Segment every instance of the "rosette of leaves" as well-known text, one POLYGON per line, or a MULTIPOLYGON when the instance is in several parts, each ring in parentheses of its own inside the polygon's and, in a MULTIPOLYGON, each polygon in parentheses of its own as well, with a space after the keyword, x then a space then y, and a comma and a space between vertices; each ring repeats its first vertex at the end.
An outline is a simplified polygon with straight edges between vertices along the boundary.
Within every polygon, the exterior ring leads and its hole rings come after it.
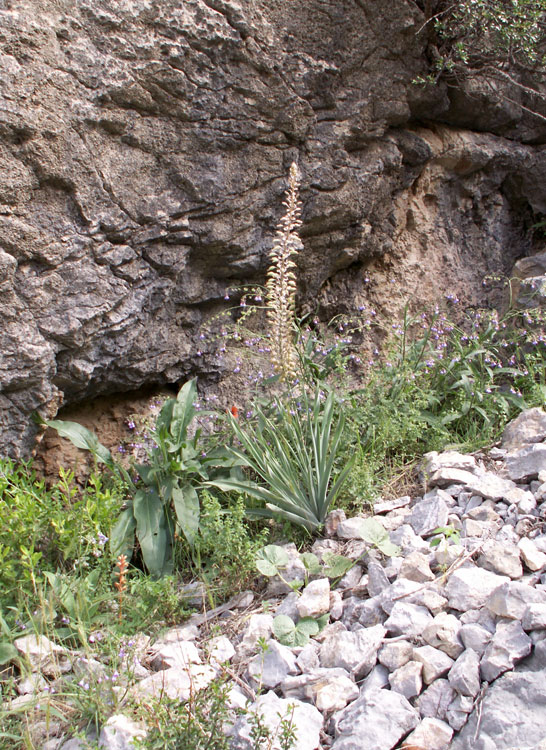
POLYGON ((284 401, 278 398, 273 401, 274 409, 266 411, 259 406, 255 407, 255 420, 244 427, 232 415, 227 416, 241 448, 231 447, 230 451, 240 464, 248 467, 259 481, 237 478, 223 479, 209 483, 222 490, 240 492, 265 503, 265 507, 248 509, 250 515, 273 518, 277 517, 298 524, 313 534, 321 527, 352 467, 353 461, 349 459, 342 470, 336 474, 334 466, 340 447, 345 421, 343 414, 336 419, 336 407, 333 391, 326 396, 317 389, 312 397, 306 394, 284 401))
POLYGON ((200 505, 197 489, 219 470, 228 470, 239 462, 224 448, 220 447, 204 455, 200 446, 200 430, 191 431, 190 427, 196 414, 194 405, 197 395, 195 378, 182 386, 176 398, 168 399, 164 404, 157 418, 153 436, 157 446, 149 452, 148 463, 134 466, 140 480, 135 484, 126 470, 113 459, 110 453, 90 430, 74 422, 54 420, 44 422, 78 447, 89 451, 112 471, 123 478, 131 495, 110 534, 111 552, 116 557, 124 553, 130 560, 137 539, 146 569, 156 578, 173 572, 172 550, 175 532, 180 532, 192 548, 199 528, 200 505))

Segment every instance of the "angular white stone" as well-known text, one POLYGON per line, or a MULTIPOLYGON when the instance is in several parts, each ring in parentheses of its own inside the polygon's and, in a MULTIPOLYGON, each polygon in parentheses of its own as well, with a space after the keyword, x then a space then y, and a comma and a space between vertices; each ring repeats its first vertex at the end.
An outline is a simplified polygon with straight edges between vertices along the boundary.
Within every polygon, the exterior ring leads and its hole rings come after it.
POLYGON ((449 577, 446 589, 450 607, 463 612, 469 609, 478 609, 484 605, 489 595, 500 585, 509 581, 508 577, 498 575, 474 566, 469 567, 462 567, 454 571, 449 577))
POLYGON ((103 726, 100 733, 98 745, 100 749, 109 750, 134 750, 135 746, 133 742, 134 739, 141 739, 145 737, 147 733, 146 728, 141 724, 121 714, 117 714, 110 717, 103 726))
POLYGON ((235 654, 235 649, 227 636, 220 635, 213 638, 206 644, 210 662, 216 665, 224 664, 230 661, 235 654))
POLYGON ((405 739, 404 746, 411 747, 422 748, 425 750, 448 750, 453 734, 453 729, 446 723, 438 719, 425 718, 409 736, 405 739))
POLYGON ((330 607, 330 583, 328 578, 321 578, 310 582, 304 589, 301 596, 297 601, 296 606, 300 617, 318 617, 328 612, 330 607))
POLYGON ((422 686, 422 678, 421 674, 423 666, 420 662, 411 660, 397 669, 389 675, 389 682, 392 690, 404 695, 408 700, 416 696, 421 692, 422 686))
POLYGON ((463 624, 459 632, 459 637, 465 648, 474 650, 479 656, 482 656, 492 637, 492 633, 482 626, 475 623, 463 624))
POLYGON ((248 673, 255 683, 267 689, 273 689, 283 681, 289 675, 298 673, 298 669, 296 663, 296 658, 291 649, 281 644, 277 640, 270 639, 267 643, 267 649, 259 653, 249 662, 248 669, 248 673))
POLYGON ((289 699, 293 697, 303 700, 313 701, 319 710, 329 713, 340 710, 346 706, 349 702, 356 699, 360 693, 358 687, 350 678, 346 670, 340 668, 330 669, 319 668, 306 674, 286 678, 280 686, 284 696, 289 699))
POLYGON ((350 540, 356 539, 358 540, 362 539, 361 533, 361 529, 364 518, 362 517, 355 517, 342 521, 337 528, 337 536, 339 539, 350 540))
MULTIPOLYGON (((408 522, 416 534, 422 536, 430 535, 437 527, 446 527, 449 509, 444 499, 440 494, 441 490, 432 493, 428 493, 422 500, 413 506, 411 515, 409 517, 408 522)), ((448 496, 450 501, 452 499, 448 496)))
POLYGON ((155 643, 153 649, 153 654, 150 660, 150 666, 156 671, 167 669, 173 667, 184 668, 190 664, 198 664, 202 662, 198 651, 195 645, 192 641, 180 641, 176 643, 171 643, 164 645, 155 643))
POLYGON ((532 540, 526 537, 522 537, 518 544, 519 550, 520 548, 522 558, 527 568, 532 571, 536 571, 541 569, 546 566, 546 554, 538 549, 532 540))
POLYGON ((388 633, 394 635, 403 635, 407 637, 415 637, 421 635, 427 626, 431 623, 433 618, 427 609, 421 606, 402 601, 395 602, 388 619, 385 622, 385 628, 388 633))
POLYGON ((416 550, 409 554, 403 561, 399 573, 400 577, 405 578, 422 583, 430 581, 434 579, 434 575, 431 570, 427 556, 416 550))
POLYGON ((521 620, 528 604, 535 603, 546 603, 546 592, 516 581, 510 581, 499 586, 490 594, 486 601, 487 608, 494 614, 498 616, 517 620, 521 620))
MULTIPOLYGON (((271 736, 275 738, 270 750, 279 750, 280 746, 279 731, 281 721, 288 720, 294 729, 296 737, 295 746, 300 750, 316 750, 319 746, 323 719, 321 713, 313 706, 293 698, 289 700, 278 698, 274 692, 270 691, 259 697, 248 709, 249 713, 258 714, 265 725, 269 728, 271 736)), ((229 732, 231 750, 256 750, 256 746, 252 736, 252 726, 248 720, 248 714, 239 718, 229 732)))
POLYGON ((456 696, 455 692, 447 679, 440 678, 434 681, 419 697, 416 704, 421 716, 445 720, 447 710, 456 696))
POLYGON ((185 701, 189 700, 191 694, 196 692, 207 686, 217 675, 217 671, 208 665, 199 665, 191 664, 187 669, 171 668, 157 672, 135 684, 129 691, 130 695, 137 700, 147 697, 159 698, 164 694, 173 699, 185 701))
POLYGON ((546 629, 546 603, 532 603, 527 605, 522 617, 522 626, 524 630, 529 631, 531 630, 546 629))
POLYGON ((474 456, 462 454, 456 451, 447 451, 440 453, 434 451, 424 454, 422 462, 419 468, 421 473, 430 478, 438 469, 447 468, 462 469, 472 472, 477 468, 474 456))
POLYGON ((495 573, 508 576, 512 579, 519 579, 523 574, 523 570, 520 558, 520 551, 517 546, 508 542, 502 542, 491 539, 487 539, 482 547, 482 551, 478 560, 478 564, 482 567, 495 573))
POLYGON ((463 647, 458 636, 461 624, 456 616, 441 611, 434 619, 422 632, 422 636, 426 643, 444 652, 451 658, 455 659, 463 652, 463 647))
POLYGON ((377 653, 386 632, 385 628, 381 624, 372 627, 350 632, 341 632, 327 638, 321 646, 320 651, 320 666, 327 668, 342 667, 358 678, 367 675, 377 661, 377 653))
POLYGON ((261 639, 268 640, 272 634, 273 628, 273 616, 269 614, 256 614, 252 615, 244 632, 242 640, 236 649, 236 657, 238 661, 242 661, 255 654, 258 641, 261 639))
POLYGON ((528 655, 532 648, 532 641, 525 633, 520 623, 516 621, 509 623, 499 623, 490 644, 486 649, 481 660, 480 668, 482 677, 489 682, 495 680, 498 676, 512 668, 521 659, 528 655))
POLYGON ((424 682, 428 685, 444 675, 450 670, 454 663, 453 659, 449 657, 446 653, 429 645, 413 649, 413 659, 423 664, 423 671, 422 673, 424 682))
POLYGON ((457 695, 449 707, 446 713, 446 719, 450 725, 455 731, 459 731, 466 723, 473 708, 473 699, 467 696, 457 694, 457 695))
POLYGON ((368 691, 335 716, 335 739, 331 750, 381 750, 385 750, 395 747, 404 736, 417 725, 420 716, 402 695, 391 690, 376 689, 368 691))
POLYGON ((546 439, 546 412, 537 407, 534 407, 523 411, 505 427, 502 438, 502 448, 508 451, 516 451, 528 444, 537 443, 546 439))
POLYGON ((385 642, 378 653, 378 661, 391 671, 398 669, 412 659, 413 651, 413 646, 409 641, 403 640, 391 642, 385 642))
POLYGON ((480 658, 478 654, 471 649, 467 649, 457 658, 448 675, 449 682, 456 691, 461 694, 466 696, 475 697, 478 693, 480 689, 480 658))
POLYGON ((509 477, 516 482, 527 482, 538 477, 539 472, 546 469, 546 444, 533 444, 525 447, 515 453, 506 455, 505 463, 509 477))
POLYGON ((62 674, 69 672, 72 668, 74 657, 68 650, 56 644, 45 636, 33 634, 21 637, 15 640, 13 644, 19 653, 27 658, 30 663, 32 671, 38 671, 47 676, 56 677, 62 674))

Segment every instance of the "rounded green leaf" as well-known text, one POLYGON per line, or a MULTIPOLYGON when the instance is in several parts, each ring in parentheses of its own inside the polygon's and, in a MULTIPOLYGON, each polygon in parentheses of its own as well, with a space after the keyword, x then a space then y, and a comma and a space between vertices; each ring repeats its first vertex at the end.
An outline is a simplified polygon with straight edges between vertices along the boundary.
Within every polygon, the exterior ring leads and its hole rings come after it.
POLYGON ((296 627, 292 619, 286 615, 280 615, 275 617, 273 623, 273 632, 275 636, 283 645, 294 646, 296 627))
POLYGON ((258 552, 256 559, 256 566, 261 573, 267 576, 272 576, 277 574, 279 570, 287 566, 289 562, 289 556, 283 548, 277 545, 267 545, 258 552))
POLYGON ((300 558, 306 569, 309 575, 313 575, 321 573, 321 567, 320 562, 318 558, 314 553, 306 552, 302 554, 301 553, 300 558))
POLYGON ((358 529, 358 533, 362 539, 372 545, 377 546, 386 539, 388 539, 388 535, 381 523, 373 518, 363 519, 358 529))
POLYGON ((258 558, 256 561, 256 567, 259 572, 263 575, 270 577, 275 576, 278 572, 278 568, 267 560, 258 558))
POLYGON ((313 636, 319 633, 320 628, 319 624, 315 618, 309 617, 303 617, 297 622, 296 628, 300 633, 304 633, 308 636, 313 636))

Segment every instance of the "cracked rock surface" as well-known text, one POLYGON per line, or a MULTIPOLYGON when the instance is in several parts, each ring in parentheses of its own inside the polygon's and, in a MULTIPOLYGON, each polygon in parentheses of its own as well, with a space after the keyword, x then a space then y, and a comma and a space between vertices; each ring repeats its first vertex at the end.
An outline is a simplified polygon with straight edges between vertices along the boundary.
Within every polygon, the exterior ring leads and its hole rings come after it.
POLYGON ((213 380, 225 369, 199 341, 199 325, 226 307, 226 289, 244 282, 263 282, 290 162, 298 160, 303 176, 303 245, 298 268, 301 309, 318 300, 329 318, 344 299, 349 306, 369 305, 388 317, 400 307, 394 289, 413 289, 417 278, 423 303, 448 290, 471 303, 481 300, 483 276, 510 272, 515 259, 530 251, 521 212, 546 213, 543 124, 514 106, 481 98, 478 108, 464 91, 424 90, 411 82, 426 69, 421 11, 411 2, 396 0, 387 4, 350 0, 307 0, 294 12, 289 2, 257 0, 82 0, 78 1, 6 0, 0 9, 0 319, 0 453, 28 455, 36 432, 28 417, 33 410, 50 417, 62 406, 105 394, 128 392, 150 384, 176 383, 195 373, 213 380))

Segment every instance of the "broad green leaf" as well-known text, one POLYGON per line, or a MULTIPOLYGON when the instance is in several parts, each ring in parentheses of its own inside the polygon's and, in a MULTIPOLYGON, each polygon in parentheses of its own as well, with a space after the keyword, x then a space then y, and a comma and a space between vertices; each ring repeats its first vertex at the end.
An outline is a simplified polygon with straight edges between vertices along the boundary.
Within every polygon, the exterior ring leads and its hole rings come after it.
POLYGON ((390 539, 386 539, 376 545, 378 550, 383 554, 388 557, 398 557, 401 552, 401 548, 390 541, 390 539))
POLYGON ((280 615, 275 617, 273 623, 273 632, 276 638, 284 645, 292 645, 295 637, 295 625, 292 619, 286 615, 280 615))
POLYGON ((328 623, 330 618, 330 613, 328 612, 317 618, 316 619, 319 628, 319 632, 321 632, 328 623))
POLYGON ((192 379, 183 385, 178 394, 172 412, 172 421, 169 428, 170 433, 178 446, 182 446, 182 443, 186 441, 187 430, 196 413, 193 405, 197 395, 196 379, 192 379))
POLYGON ((186 485, 173 487, 172 492, 172 498, 178 522, 190 546, 193 546, 199 528, 200 510, 199 498, 195 489, 191 485, 187 484, 186 485))
POLYGON ((284 645, 291 647, 304 647, 309 641, 310 636, 316 635, 319 631, 319 623, 313 618, 310 617, 302 618, 296 625, 291 618, 285 615, 278 615, 273 622, 273 632, 276 638, 284 645))
POLYGON ((17 649, 10 643, 4 642, 0 642, 0 666, 7 664, 12 661, 17 660, 19 656, 17 649))
POLYGON ((111 455, 107 448, 100 443, 97 437, 93 432, 76 422, 59 420, 43 420, 43 423, 57 431, 60 436, 68 439, 77 447, 81 449, 90 451, 96 457, 98 461, 106 464, 109 468, 114 469, 115 465, 111 455))
POLYGON ((321 566, 320 562, 318 558, 315 554, 308 552, 300 554, 300 558, 307 571, 309 575, 315 575, 321 573, 321 566))
POLYGON ((343 577, 354 565, 353 561, 343 556, 328 552, 323 555, 323 559, 326 566, 323 572, 329 578, 335 579, 343 577))
POLYGON ((130 501, 127 508, 121 512, 117 521, 110 533, 110 550, 114 559, 124 553, 129 561, 132 556, 135 540, 136 521, 133 510, 133 502, 130 501))
POLYGON ((140 491, 135 494, 134 503, 134 514, 136 521, 136 532, 145 564, 152 576, 157 577, 168 574, 172 571, 172 556, 171 552, 172 538, 172 532, 168 527, 162 501, 155 491, 140 491))
POLYGON ((281 547, 276 545, 268 545, 257 552, 256 560, 256 568, 264 575, 270 577, 278 574, 279 570, 285 568, 289 562, 289 557, 285 550, 281 547))
POLYGON ((389 538, 386 530, 380 522, 373 518, 367 518, 362 520, 358 528, 358 532, 360 538, 372 545, 377 546, 385 540, 389 538))
POLYGON ((296 630, 309 636, 313 636, 319 633, 320 628, 319 624, 315 618, 309 617, 302 617, 296 625, 296 630))

